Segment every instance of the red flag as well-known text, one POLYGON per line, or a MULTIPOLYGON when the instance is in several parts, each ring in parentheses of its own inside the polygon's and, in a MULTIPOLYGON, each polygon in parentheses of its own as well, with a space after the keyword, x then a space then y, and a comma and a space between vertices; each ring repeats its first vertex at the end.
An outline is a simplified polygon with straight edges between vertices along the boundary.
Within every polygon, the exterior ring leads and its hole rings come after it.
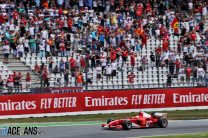
POLYGON ((175 17, 172 22, 171 25, 171 26, 174 30, 174 33, 178 33, 179 30, 178 29, 179 22, 177 17, 175 17))

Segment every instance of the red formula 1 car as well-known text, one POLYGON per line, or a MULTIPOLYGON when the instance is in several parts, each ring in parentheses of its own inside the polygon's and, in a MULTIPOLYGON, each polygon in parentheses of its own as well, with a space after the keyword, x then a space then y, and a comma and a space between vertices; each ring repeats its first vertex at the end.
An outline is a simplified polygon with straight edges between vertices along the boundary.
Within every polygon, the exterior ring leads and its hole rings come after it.
POLYGON ((132 125, 139 126, 137 127, 144 128, 151 128, 155 127, 166 128, 168 126, 167 113, 159 113, 155 112, 151 114, 151 115, 144 112, 139 112, 139 114, 137 116, 128 118, 126 119, 121 119, 115 120, 109 119, 107 120, 107 124, 102 124, 102 127, 105 128, 111 129, 116 128, 122 128, 126 130, 128 130, 132 128, 132 125))

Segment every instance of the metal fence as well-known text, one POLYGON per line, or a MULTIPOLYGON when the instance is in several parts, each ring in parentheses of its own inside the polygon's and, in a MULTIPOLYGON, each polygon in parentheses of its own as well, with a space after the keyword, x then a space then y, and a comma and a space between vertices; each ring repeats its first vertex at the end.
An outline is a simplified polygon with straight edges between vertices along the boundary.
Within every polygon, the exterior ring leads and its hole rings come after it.
MULTIPOLYGON (((183 88, 187 87, 191 88, 198 87, 207 87, 208 85, 205 83, 201 83, 193 82, 191 83, 185 82, 183 83, 172 83, 171 86, 169 86, 167 87, 166 83, 156 84, 141 84, 123 85, 112 85, 114 84, 104 85, 88 86, 88 89, 86 90, 85 88, 87 87, 83 86, 82 85, 83 91, 91 91, 109 90, 122 90, 127 89, 125 90, 134 89, 161 89, 178 88, 183 88)), ((34 84, 29 88, 8 88, 4 87, 0 89, 0 93, 1 95, 8 94, 24 94, 31 93, 35 94, 42 93, 50 93, 50 89, 53 88, 71 88, 69 87, 62 87, 56 86, 52 87, 33 87, 38 85, 40 86, 40 83, 36 83, 38 84, 34 84)))

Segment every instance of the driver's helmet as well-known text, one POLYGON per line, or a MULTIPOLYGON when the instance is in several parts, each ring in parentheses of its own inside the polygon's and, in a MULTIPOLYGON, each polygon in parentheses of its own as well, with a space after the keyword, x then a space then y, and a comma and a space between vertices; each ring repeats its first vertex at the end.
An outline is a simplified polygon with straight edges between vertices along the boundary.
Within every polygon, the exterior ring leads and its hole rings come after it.
POLYGON ((139 114, 139 116, 143 116, 143 112, 140 111, 139 114))

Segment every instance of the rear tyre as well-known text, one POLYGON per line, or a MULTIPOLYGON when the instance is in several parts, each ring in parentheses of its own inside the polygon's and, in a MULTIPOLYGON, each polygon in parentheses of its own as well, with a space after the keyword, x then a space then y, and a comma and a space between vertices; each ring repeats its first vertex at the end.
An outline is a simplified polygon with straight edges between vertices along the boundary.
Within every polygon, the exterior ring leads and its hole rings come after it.
POLYGON ((128 120, 124 120, 122 124, 122 128, 126 130, 130 130, 132 127, 132 122, 131 122, 128 120))
POLYGON ((107 124, 108 124, 113 121, 115 120, 111 119, 107 119, 107 124))
POLYGON ((166 128, 168 126, 168 122, 167 119, 161 117, 161 118, 158 119, 158 126, 161 128, 166 128))

